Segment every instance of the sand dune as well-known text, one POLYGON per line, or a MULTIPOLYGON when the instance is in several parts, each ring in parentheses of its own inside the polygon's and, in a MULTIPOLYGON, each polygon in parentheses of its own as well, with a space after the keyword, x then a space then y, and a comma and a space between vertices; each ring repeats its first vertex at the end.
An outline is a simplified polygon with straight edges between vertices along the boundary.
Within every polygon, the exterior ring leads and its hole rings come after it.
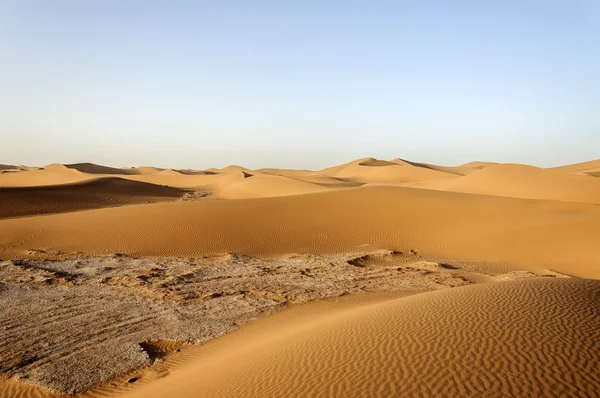
POLYGON ((95 176, 72 169, 69 169, 63 165, 53 164, 39 169, 19 172, 17 173, 4 173, 0 174, 0 186, 7 187, 45 186, 75 183, 94 178, 95 176))
POLYGON ((322 170, 316 174, 332 177, 342 178, 361 183, 394 183, 418 181, 435 180, 453 178, 458 176, 452 174, 420 167, 416 167, 408 164, 400 164, 392 162, 379 160, 372 158, 364 158, 342 165, 322 170))
POLYGON ((219 190, 218 197, 231 199, 269 197, 294 195, 325 191, 329 189, 322 185, 281 176, 263 175, 248 177, 237 182, 229 184, 219 190))
POLYGON ((144 166, 141 166, 137 167, 132 167, 131 170, 133 170, 134 174, 144 175, 155 174, 163 170, 165 169, 163 169, 154 167, 144 166))
POLYGON ((140 205, 30 218, 0 221, 0 258, 24 258, 30 250, 36 250, 106 254, 118 252, 134 255, 191 257, 227 252, 272 256, 294 253, 335 253, 381 249, 405 251, 416 248, 425 256, 494 261, 509 265, 553 269, 570 274, 600 278, 600 247, 596 244, 600 231, 600 208, 595 205, 517 199, 395 187, 362 187, 356 188, 284 197, 140 205))
POLYGON ((184 367, 125 396, 130 397, 187 396, 219 397, 334 396, 362 397, 367 396, 509 396, 532 397, 593 396, 600 388, 598 345, 600 334, 599 302, 600 281, 537 279, 470 286, 434 292, 338 311, 322 310, 316 314, 293 312, 269 319, 203 347, 184 367))
POLYGON ((409 186, 430 189, 435 189, 458 192, 531 199, 551 200, 600 204, 600 181, 589 176, 579 176, 522 165, 501 164, 503 165, 491 165, 463 177, 452 180, 416 183, 409 186))
POLYGON ((491 165, 498 165, 499 163, 494 162, 474 161, 473 162, 469 162, 464 164, 459 165, 458 167, 481 169, 491 165))
POLYGON ((419 167, 432 170, 463 176, 471 173, 477 169, 474 167, 460 167, 462 166, 454 167, 441 166, 425 163, 419 163, 401 159, 400 158, 396 158, 390 161, 397 164, 406 165, 410 165, 415 167, 419 167))
POLYGON ((187 192, 179 189, 126 180, 121 178, 102 178, 73 184, 31 187, 0 187, 0 219, 54 213, 61 213, 138 203, 149 203, 177 199, 187 192))
POLYGON ((261 168, 261 169, 254 170, 262 174, 275 175, 279 175, 288 177, 309 176, 314 172, 307 170, 282 169, 276 168, 261 168))
POLYGON ((78 163, 76 164, 66 164, 65 167, 89 174, 106 174, 110 175, 114 174, 125 175, 137 174, 135 169, 116 168, 98 165, 90 163, 78 163))
POLYGON ((592 169, 600 169, 600 159, 590 161, 563 166, 552 168, 550 169, 560 171, 571 173, 584 171, 588 171, 592 169))

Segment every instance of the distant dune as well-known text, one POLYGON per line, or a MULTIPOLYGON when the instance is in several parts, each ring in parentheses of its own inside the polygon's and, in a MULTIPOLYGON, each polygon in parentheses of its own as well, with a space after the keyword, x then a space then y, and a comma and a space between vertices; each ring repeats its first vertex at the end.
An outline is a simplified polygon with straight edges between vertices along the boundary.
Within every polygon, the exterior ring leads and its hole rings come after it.
POLYGON ((461 178, 449 181, 438 181, 419 183, 409 185, 415 187, 485 195, 502 196, 519 198, 564 201, 600 204, 600 180, 586 176, 579 176, 552 170, 542 169, 524 165, 498 164, 485 167, 461 178))
POLYGON ((37 186, 42 186, 57 185, 73 183, 95 178, 94 176, 80 171, 68 168, 62 165, 52 164, 47 166, 37 169, 15 173, 4 173, 0 174, 0 187, 14 187, 37 186))
POLYGON ((246 178, 226 186, 221 189, 218 194, 219 197, 232 199, 247 198, 285 196, 325 191, 329 189, 322 185, 281 176, 263 175, 246 178))
POLYGON ((398 164, 407 164, 415 167, 419 167, 432 170, 463 176, 471 173, 476 170, 476 167, 460 167, 462 166, 455 167, 451 167, 441 166, 430 164, 413 162, 397 158, 391 161, 398 164))
POLYGON ((460 167, 480 169, 481 169, 491 165, 496 165, 500 163, 493 162, 475 161, 471 162, 469 162, 461 165, 457 167, 460 167))
POLYGON ((137 174, 135 169, 125 169, 115 168, 88 163, 79 163, 75 164, 70 164, 64 165, 68 168, 77 170, 85 173, 92 174, 109 174, 130 175, 137 174))
POLYGON ((33 187, 0 187, 0 195, 2 206, 0 206, 0 218, 20 217, 53 213, 60 213, 130 204, 148 203, 175 199, 181 197, 186 191, 179 189, 126 180, 121 178, 103 178, 71 184, 33 187))
POLYGON ((322 170, 316 174, 332 177, 342 178, 361 183, 393 183, 434 180, 453 178, 457 177, 456 175, 426 168, 416 167, 407 163, 402 164, 386 161, 377 160, 372 158, 364 158, 342 165, 322 170))
POLYGON ((600 169, 600 159, 596 160, 591 161, 574 164, 551 168, 551 170, 555 170, 560 171, 571 173, 577 172, 588 171, 594 169, 600 169))

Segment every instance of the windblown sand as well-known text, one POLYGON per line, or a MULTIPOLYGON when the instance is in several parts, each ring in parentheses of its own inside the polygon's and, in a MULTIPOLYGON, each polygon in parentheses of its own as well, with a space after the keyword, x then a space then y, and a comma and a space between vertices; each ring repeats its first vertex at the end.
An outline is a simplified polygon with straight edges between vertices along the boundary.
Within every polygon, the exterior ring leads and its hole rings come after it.
POLYGON ((550 169, 478 161, 452 168, 398 159, 388 161, 366 158, 318 171, 275 169, 250 170, 239 166, 204 170, 178 170, 147 167, 119 168, 90 164, 50 165, 41 168, 5 165, 0 167, 0 296, 0 396, 47 396, 68 392, 99 396, 451 396, 592 396, 599 391, 600 345, 600 244, 600 160, 550 169), (302 303, 344 296, 344 302, 302 303), (288 306, 285 312, 249 323, 288 306))

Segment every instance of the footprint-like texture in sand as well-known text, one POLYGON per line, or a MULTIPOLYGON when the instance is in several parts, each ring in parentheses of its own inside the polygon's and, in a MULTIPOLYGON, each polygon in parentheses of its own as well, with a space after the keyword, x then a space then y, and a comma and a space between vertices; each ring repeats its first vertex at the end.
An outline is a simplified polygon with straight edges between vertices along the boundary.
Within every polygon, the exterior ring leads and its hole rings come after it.
POLYGON ((211 344, 183 369, 175 371, 168 377, 131 392, 130 397, 187 396, 217 397, 230 396, 242 397, 371 396, 499 396, 540 397, 594 396, 600 389, 600 317, 600 281, 544 278, 540 279, 484 284, 439 291, 308 317, 300 312, 276 315, 270 322, 260 322, 251 326, 243 333, 235 333, 211 344))

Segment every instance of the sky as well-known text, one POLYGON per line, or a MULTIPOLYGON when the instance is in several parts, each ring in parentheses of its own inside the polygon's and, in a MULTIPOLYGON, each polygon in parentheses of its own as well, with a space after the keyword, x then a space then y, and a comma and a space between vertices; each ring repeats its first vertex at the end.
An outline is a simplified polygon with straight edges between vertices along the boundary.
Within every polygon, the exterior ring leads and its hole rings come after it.
POLYGON ((148 165, 179 168, 206 168, 238 164, 249 168, 274 167, 318 169, 363 157, 399 158, 452 166, 474 160, 523 163, 546 167, 600 158, 600 2, 595 0, 413 1, 283 1, 132 1, 0 0, 0 164, 34 164, 91 162, 114 166, 148 165))

